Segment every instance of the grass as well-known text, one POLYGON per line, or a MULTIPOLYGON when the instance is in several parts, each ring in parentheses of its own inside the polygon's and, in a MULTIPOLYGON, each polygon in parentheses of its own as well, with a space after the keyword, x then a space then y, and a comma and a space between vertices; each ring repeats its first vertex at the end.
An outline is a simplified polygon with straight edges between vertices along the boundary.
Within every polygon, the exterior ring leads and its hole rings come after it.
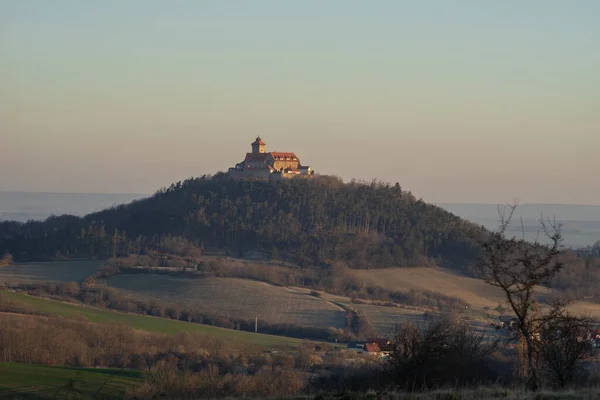
POLYGON ((221 315, 228 317, 252 320, 256 317, 261 321, 272 323, 287 323, 305 326, 310 326, 344 328, 345 323, 343 310, 329 302, 315 296, 289 288, 271 285, 263 282, 232 278, 214 278, 196 279, 172 277, 161 275, 126 274, 109 277, 108 284, 112 287, 117 288, 130 295, 148 300, 153 298, 179 304, 185 304, 186 308, 191 308, 199 311, 221 315))
POLYGON ((86 399, 98 398, 109 399, 122 399, 127 389, 136 385, 140 382, 139 371, 127 370, 122 371, 109 369, 81 368, 56 367, 50 366, 9 363, 2 362, 0 366, 0 398, 40 399, 67 398, 70 393, 73 398, 86 399), (76 395, 69 387, 70 382, 79 395, 76 395), (101 388, 100 396, 97 394, 101 388))
POLYGON ((6 267, 0 268, 0 282, 11 284, 37 282, 68 282, 72 281, 80 283, 88 276, 92 275, 105 263, 102 261, 77 260, 79 261, 59 261, 47 262, 15 263, 6 267))
POLYGON ((126 325, 136 329, 155 333, 172 334, 180 332, 187 332, 215 337, 226 340, 234 340, 239 343, 267 348, 297 347, 303 340, 288 337, 259 334, 192 323, 156 317, 125 313, 89 307, 31 296, 21 293, 3 292, 6 297, 26 304, 41 312, 51 315, 70 317, 83 316, 91 322, 100 323, 117 323, 126 325))
MULTIPOLYGON (((490 286, 482 280, 464 276, 447 269, 437 268, 417 267, 413 268, 396 268, 355 271, 358 275, 366 281, 393 291, 407 291, 411 289, 424 290, 441 293, 445 295, 459 298, 469 303, 474 318, 483 315, 484 307, 495 308, 500 304, 506 306, 505 296, 500 289, 490 286)), ((567 307, 573 312, 586 314, 596 318, 600 317, 600 305, 586 302, 576 302, 567 307)), ((545 295, 552 290, 542 287, 536 289, 539 295, 545 295)))

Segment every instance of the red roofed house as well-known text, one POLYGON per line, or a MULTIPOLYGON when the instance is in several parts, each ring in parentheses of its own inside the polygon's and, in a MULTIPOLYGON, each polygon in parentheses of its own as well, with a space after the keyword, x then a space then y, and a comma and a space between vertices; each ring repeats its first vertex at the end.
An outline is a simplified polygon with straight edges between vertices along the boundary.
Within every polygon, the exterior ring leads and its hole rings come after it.
POLYGON ((377 343, 366 343, 364 346, 364 351, 368 353, 379 353, 382 351, 377 343))
POLYGON ((247 153, 245 159, 234 167, 229 168, 229 176, 234 178, 255 177, 275 178, 292 177, 300 175, 313 175, 314 171, 308 166, 302 166, 299 159, 294 153, 288 152, 265 152, 265 143, 258 136, 255 141, 251 143, 252 153, 247 153))

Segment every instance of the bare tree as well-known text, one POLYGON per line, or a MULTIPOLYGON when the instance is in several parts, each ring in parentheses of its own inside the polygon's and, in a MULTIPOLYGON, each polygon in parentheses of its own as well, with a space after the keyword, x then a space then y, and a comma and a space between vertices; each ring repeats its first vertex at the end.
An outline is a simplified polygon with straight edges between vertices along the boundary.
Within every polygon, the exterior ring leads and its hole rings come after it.
POLYGON ((397 327, 396 332, 392 340, 390 352, 388 361, 395 384, 408 390, 421 390, 433 387, 439 387, 450 384, 455 385, 469 385, 478 383, 485 379, 490 363, 490 356, 497 350, 497 343, 488 341, 484 333, 476 331, 473 327, 464 322, 455 322, 442 318, 435 318, 425 325, 417 326, 407 322, 397 327))
POLYGON ((569 316, 567 315, 548 324, 542 332, 542 344, 540 347, 540 364, 550 381, 560 388, 564 388, 569 384, 575 382, 584 369, 581 361, 592 354, 592 346, 589 338, 591 330, 591 321, 586 318, 569 316))
POLYGON ((516 331, 525 344, 525 349, 527 364, 526 373, 528 390, 538 390, 539 380, 536 359, 542 330, 565 317, 566 300, 556 300, 543 312, 538 309, 535 291, 537 286, 546 284, 565 266, 560 256, 562 249, 561 225, 554 220, 540 220, 542 231, 549 243, 543 245, 538 238, 533 242, 526 242, 524 232, 522 238, 508 238, 506 234, 517 206, 517 203, 499 209, 500 221, 500 230, 490 233, 481 241, 482 253, 478 263, 479 271, 485 282, 502 290, 509 306, 516 318, 516 331))

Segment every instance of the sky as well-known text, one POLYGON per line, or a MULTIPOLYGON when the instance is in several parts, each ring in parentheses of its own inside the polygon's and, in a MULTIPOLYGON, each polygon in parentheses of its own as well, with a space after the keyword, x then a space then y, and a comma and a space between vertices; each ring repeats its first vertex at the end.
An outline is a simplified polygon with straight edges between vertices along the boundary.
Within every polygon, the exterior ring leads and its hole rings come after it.
POLYGON ((521 202, 600 204, 600 23, 599 0, 497 0, 368 0, 227 0, 102 0, 0 0, 0 191, 26 191, 100 193, 150 193, 175 181, 225 170, 243 159, 257 134, 267 143, 267 151, 292 151, 318 172, 349 179, 376 179, 396 183, 429 202, 503 202, 518 198, 521 202))

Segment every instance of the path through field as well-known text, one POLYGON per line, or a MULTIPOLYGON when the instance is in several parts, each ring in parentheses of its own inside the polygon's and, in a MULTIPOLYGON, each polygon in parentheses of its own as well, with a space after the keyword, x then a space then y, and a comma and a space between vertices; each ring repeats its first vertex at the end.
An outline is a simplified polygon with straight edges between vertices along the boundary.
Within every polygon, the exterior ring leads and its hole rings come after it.
POLYGON ((151 299, 161 299, 178 305, 183 308, 188 308, 212 314, 239 319, 252 320, 256 317, 261 321, 273 323, 288 323, 306 326, 344 328, 344 311, 337 306, 320 298, 286 288, 255 281, 231 278, 212 278, 198 279, 180 278, 158 275, 131 274, 114 276, 108 279, 108 284, 131 295, 151 299))

